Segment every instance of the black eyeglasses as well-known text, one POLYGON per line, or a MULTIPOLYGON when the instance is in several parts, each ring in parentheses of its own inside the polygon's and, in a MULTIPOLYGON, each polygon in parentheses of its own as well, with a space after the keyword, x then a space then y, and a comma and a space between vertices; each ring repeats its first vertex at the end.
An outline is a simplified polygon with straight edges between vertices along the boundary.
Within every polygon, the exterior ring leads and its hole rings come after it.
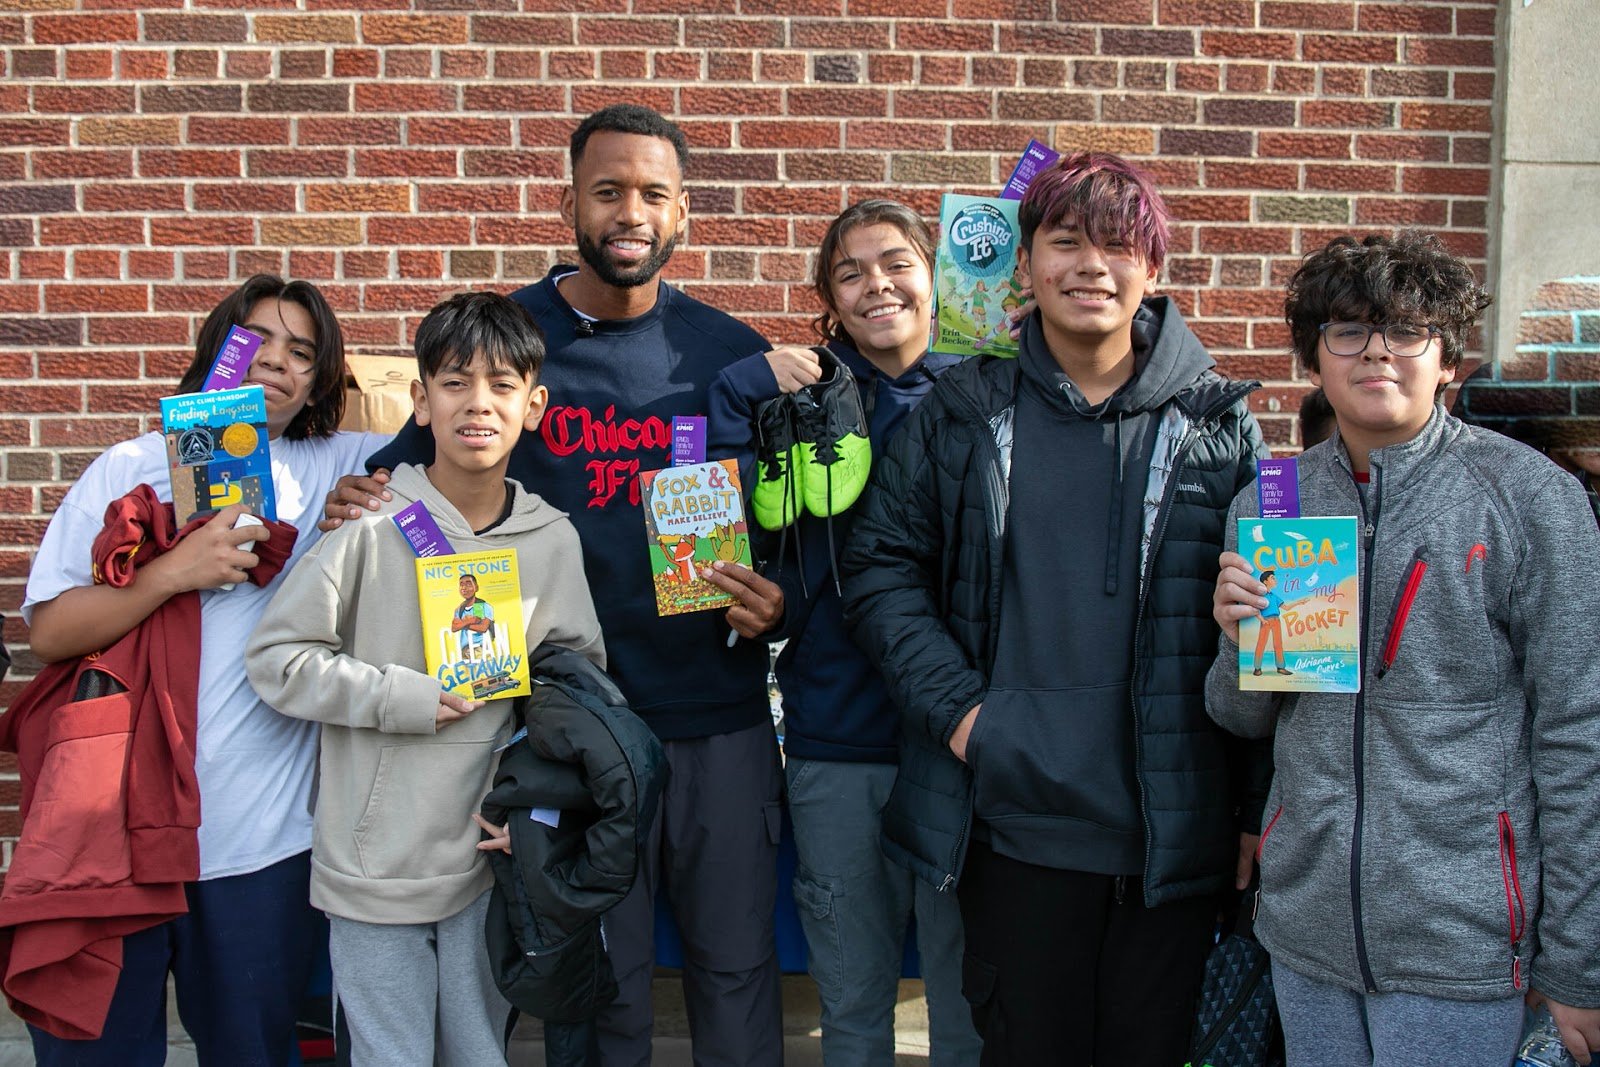
POLYGON ((1374 333, 1381 334, 1385 348, 1394 356, 1404 358, 1417 358, 1427 352, 1433 338, 1441 332, 1435 326, 1404 323, 1394 323, 1382 326, 1359 322, 1328 322, 1318 326, 1326 347, 1331 354, 1341 356, 1359 356, 1365 351, 1374 333))

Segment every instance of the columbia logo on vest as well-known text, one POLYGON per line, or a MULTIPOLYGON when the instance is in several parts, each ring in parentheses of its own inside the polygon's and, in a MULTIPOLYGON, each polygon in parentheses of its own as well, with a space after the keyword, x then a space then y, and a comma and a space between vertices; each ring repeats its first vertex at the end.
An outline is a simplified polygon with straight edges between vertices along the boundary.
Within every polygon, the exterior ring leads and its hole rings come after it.
POLYGON ((1205 489, 1203 485, 1199 483, 1183 483, 1179 482, 1178 488, 1180 491, 1194 493, 1204 493, 1205 489))

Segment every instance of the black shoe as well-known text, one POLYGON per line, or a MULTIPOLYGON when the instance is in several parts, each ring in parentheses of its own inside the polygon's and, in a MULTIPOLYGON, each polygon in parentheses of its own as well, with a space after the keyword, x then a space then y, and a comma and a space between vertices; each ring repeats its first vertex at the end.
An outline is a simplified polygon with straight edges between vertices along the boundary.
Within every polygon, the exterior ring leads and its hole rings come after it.
POLYGON ((1252 673, 1255 676, 1259 676, 1263 673, 1260 667, 1254 669, 1252 673))
POLYGON ((1291 675, 1295 672, 1282 667, 1277 667, 1277 673, 1281 675, 1291 675))
POLYGON ((800 495, 807 510, 821 519, 839 515, 853 505, 868 482, 871 463, 871 449, 867 423, 855 377, 842 361, 827 348, 816 347, 824 372, 821 380, 793 394, 803 487, 800 495))

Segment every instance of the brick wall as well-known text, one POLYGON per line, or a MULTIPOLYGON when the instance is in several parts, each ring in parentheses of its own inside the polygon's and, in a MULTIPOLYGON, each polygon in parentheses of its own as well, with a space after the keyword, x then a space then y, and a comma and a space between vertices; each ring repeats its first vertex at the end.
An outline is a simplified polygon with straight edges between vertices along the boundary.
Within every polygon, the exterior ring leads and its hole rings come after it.
MULTIPOLYGON (((800 280, 828 218, 853 199, 887 193, 934 216, 941 191, 993 191, 1027 140, 1122 151, 1155 169, 1180 220, 1166 282, 1229 373, 1267 380, 1255 401, 1272 442, 1290 448, 1298 392, 1279 315, 1279 286, 1299 255, 1338 231, 1416 224, 1443 230, 1455 250, 1484 257, 1495 53, 1493 0, 322 0, 156 0, 129 11, 113 0, 0 0, 0 502, 0 611, 15 612, 30 556, 56 500, 100 447, 141 431, 187 357, 196 322, 234 281, 262 269, 315 280, 328 288, 354 351, 399 352, 418 318, 439 296, 464 287, 510 288, 539 276, 570 242, 554 212, 565 171, 564 139, 578 117, 611 101, 641 101, 679 118, 696 147, 690 243, 671 263, 671 279, 777 338, 801 338, 814 305, 800 280)), ((14 649, 25 633, 12 614, 4 630, 14 649)), ((0 838, 15 830, 15 815, 0 811, 0 838)), ((0 807, 14 799, 15 786, 0 783, 0 807)))
POLYGON ((1531 305, 1519 315, 1516 350, 1462 389, 1461 413, 1470 419, 1546 450, 1600 449, 1600 277, 1571 277, 1546 283, 1538 288, 1531 305))

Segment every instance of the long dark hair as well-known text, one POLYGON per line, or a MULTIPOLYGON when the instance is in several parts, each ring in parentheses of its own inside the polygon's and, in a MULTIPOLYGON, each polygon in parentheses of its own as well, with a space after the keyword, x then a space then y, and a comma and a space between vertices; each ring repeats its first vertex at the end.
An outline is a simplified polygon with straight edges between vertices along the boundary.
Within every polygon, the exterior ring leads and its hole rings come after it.
POLYGON ((284 430, 283 436, 292 440, 330 436, 338 429, 345 409, 345 363, 342 335, 334 313, 317 287, 306 281, 286 282, 276 275, 259 274, 250 278, 216 305, 197 334, 194 360, 179 382, 178 393, 199 392, 231 327, 243 324, 252 307, 262 299, 275 298, 296 304, 307 312, 316 328, 313 380, 307 403, 284 430))

